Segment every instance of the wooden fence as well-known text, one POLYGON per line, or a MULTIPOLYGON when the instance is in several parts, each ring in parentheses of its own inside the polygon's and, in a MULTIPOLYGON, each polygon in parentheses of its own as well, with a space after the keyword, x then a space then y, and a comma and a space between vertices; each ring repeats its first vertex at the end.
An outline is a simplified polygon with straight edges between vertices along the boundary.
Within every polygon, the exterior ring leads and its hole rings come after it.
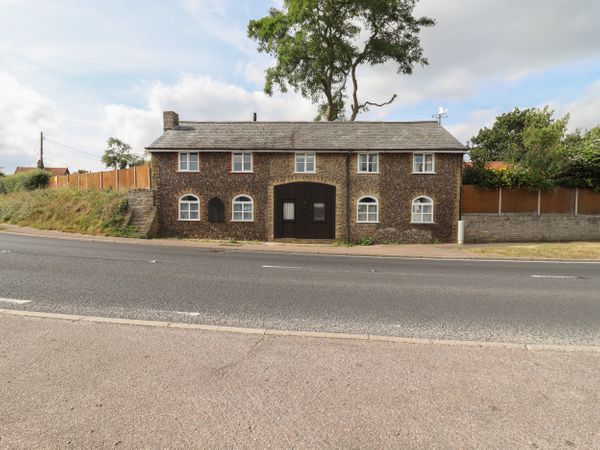
POLYGON ((502 188, 483 190, 469 184, 462 187, 462 213, 513 214, 528 214, 535 215, 558 214, 583 215, 600 215, 600 193, 587 189, 557 187, 553 189, 542 191, 532 191, 524 189, 502 188))
POLYGON ((51 177, 49 185, 52 188, 68 187, 76 189, 104 190, 123 191, 131 189, 151 189, 151 168, 149 164, 137 167, 126 169, 89 173, 78 173, 62 176, 55 176, 51 177))

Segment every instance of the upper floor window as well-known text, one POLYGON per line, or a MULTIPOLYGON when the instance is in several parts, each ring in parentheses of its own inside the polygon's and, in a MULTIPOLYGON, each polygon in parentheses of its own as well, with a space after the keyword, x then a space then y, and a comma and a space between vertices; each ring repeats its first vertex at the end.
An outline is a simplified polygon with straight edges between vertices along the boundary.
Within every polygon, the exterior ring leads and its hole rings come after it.
POLYGON ((295 173, 316 173, 316 153, 295 153, 295 173))
POLYGON ((183 172, 199 172, 199 152, 185 152, 183 153, 179 153, 178 171, 183 172))
POLYGON ((433 153, 413 153, 413 173, 435 173, 435 159, 433 153))
POLYGON ((200 202, 198 197, 194 195, 189 194, 182 196, 179 200, 179 221, 200 221, 200 207, 199 209, 200 202))
POLYGON ((422 197, 415 198, 412 203, 412 216, 411 223, 434 223, 434 205, 433 201, 430 197, 424 196, 420 196, 422 197))
POLYGON ((376 198, 371 196, 366 196, 358 199, 357 210, 357 223, 375 223, 379 222, 379 207, 378 202, 376 198))
POLYGON ((232 154, 232 172, 253 172, 253 156, 251 152, 237 152, 232 154))
POLYGON ((358 173, 379 173, 379 153, 358 153, 358 173))
POLYGON ((246 195, 239 195, 234 198, 232 202, 232 220, 238 222, 249 222, 253 221, 253 201, 251 197, 246 195))

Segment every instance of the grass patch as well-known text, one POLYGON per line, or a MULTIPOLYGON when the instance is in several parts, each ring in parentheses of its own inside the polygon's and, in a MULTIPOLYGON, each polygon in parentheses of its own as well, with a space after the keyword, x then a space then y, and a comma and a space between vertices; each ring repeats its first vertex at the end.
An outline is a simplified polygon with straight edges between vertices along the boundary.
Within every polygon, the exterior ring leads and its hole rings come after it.
POLYGON ((66 189, 41 189, 33 191, 21 191, 0 195, 0 222, 32 227, 40 229, 54 230, 87 234, 101 234, 109 236, 134 237, 142 237, 134 228, 125 224, 125 215, 127 211, 127 197, 125 193, 66 189))
POLYGON ((576 259, 600 259, 600 242, 573 242, 569 243, 550 243, 528 244, 519 244, 497 245, 466 248, 467 252, 482 255, 512 257, 521 258, 576 259))

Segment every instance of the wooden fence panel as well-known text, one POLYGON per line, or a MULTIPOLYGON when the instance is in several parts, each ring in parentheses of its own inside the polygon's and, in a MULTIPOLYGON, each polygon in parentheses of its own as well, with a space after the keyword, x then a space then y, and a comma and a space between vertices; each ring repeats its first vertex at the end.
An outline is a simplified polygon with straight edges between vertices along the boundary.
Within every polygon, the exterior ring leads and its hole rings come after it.
POLYGON ((474 186, 468 185, 464 185, 462 189, 462 211, 465 213, 498 213, 499 199, 499 189, 481 190, 474 186))
POLYGON ((101 172, 96 172, 98 173, 88 173, 87 176, 87 189, 94 190, 101 190, 101 172))
POLYGON ((114 171, 111 171, 107 172, 101 172, 102 184, 102 189, 105 190, 116 190, 116 172, 114 171))
POLYGON ((560 187, 559 187, 541 192, 541 209, 540 207, 541 214, 575 214, 575 199, 576 193, 575 189, 560 187))
POLYGON ((118 191, 124 191, 133 188, 132 184, 134 180, 134 168, 129 169, 124 169, 118 170, 118 191))
POLYGON ((78 174, 71 174, 67 176, 67 183, 69 188, 73 188, 76 189, 79 187, 78 184, 78 174))
POLYGON ((579 189, 578 210, 578 214, 587 215, 596 215, 600 214, 600 193, 592 191, 591 189, 579 189))
POLYGON ((135 188, 140 189, 151 189, 150 181, 151 177, 150 170, 150 165, 144 165, 136 168, 136 183, 135 188))
POLYGON ((502 213, 526 213, 537 214, 538 206, 538 191, 531 191, 524 189, 502 188, 502 213))

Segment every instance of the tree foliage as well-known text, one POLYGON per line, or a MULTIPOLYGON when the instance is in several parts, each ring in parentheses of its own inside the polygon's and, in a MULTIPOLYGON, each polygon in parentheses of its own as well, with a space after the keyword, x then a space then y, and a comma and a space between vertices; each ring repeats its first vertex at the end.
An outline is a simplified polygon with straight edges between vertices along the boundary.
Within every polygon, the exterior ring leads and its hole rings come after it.
POLYGON ((424 57, 418 34, 422 28, 434 25, 434 20, 428 17, 414 18, 413 11, 417 0, 285 0, 283 9, 271 8, 267 16, 249 22, 248 36, 258 42, 258 50, 276 58, 275 66, 266 69, 264 91, 271 96, 275 87, 286 93, 290 87, 306 98, 319 105, 317 119, 342 120, 346 117, 347 104, 350 95, 350 120, 355 120, 358 115, 372 107, 379 107, 392 103, 396 97, 395 92, 389 99, 379 103, 359 98, 358 68, 364 65, 374 66, 390 62, 394 64, 399 74, 411 74, 415 64, 426 65, 429 61, 424 57), (346 90, 350 83, 350 93, 346 90))
POLYGON ((558 185, 572 187, 588 187, 600 191, 600 125, 584 133, 578 131, 567 133, 569 115, 555 119, 553 111, 546 107, 542 109, 515 110, 499 115, 491 128, 483 128, 471 141, 474 145, 470 153, 474 166, 465 169, 463 179, 466 184, 473 184, 483 187, 510 186, 543 189, 558 185), (508 163, 508 168, 494 171, 485 167, 492 161, 503 161, 508 163))
POLYGON ((120 169, 142 165, 146 163, 146 159, 142 156, 133 153, 131 146, 129 144, 125 143, 118 139, 112 137, 107 140, 107 148, 102 157, 101 161, 107 168, 120 169))

